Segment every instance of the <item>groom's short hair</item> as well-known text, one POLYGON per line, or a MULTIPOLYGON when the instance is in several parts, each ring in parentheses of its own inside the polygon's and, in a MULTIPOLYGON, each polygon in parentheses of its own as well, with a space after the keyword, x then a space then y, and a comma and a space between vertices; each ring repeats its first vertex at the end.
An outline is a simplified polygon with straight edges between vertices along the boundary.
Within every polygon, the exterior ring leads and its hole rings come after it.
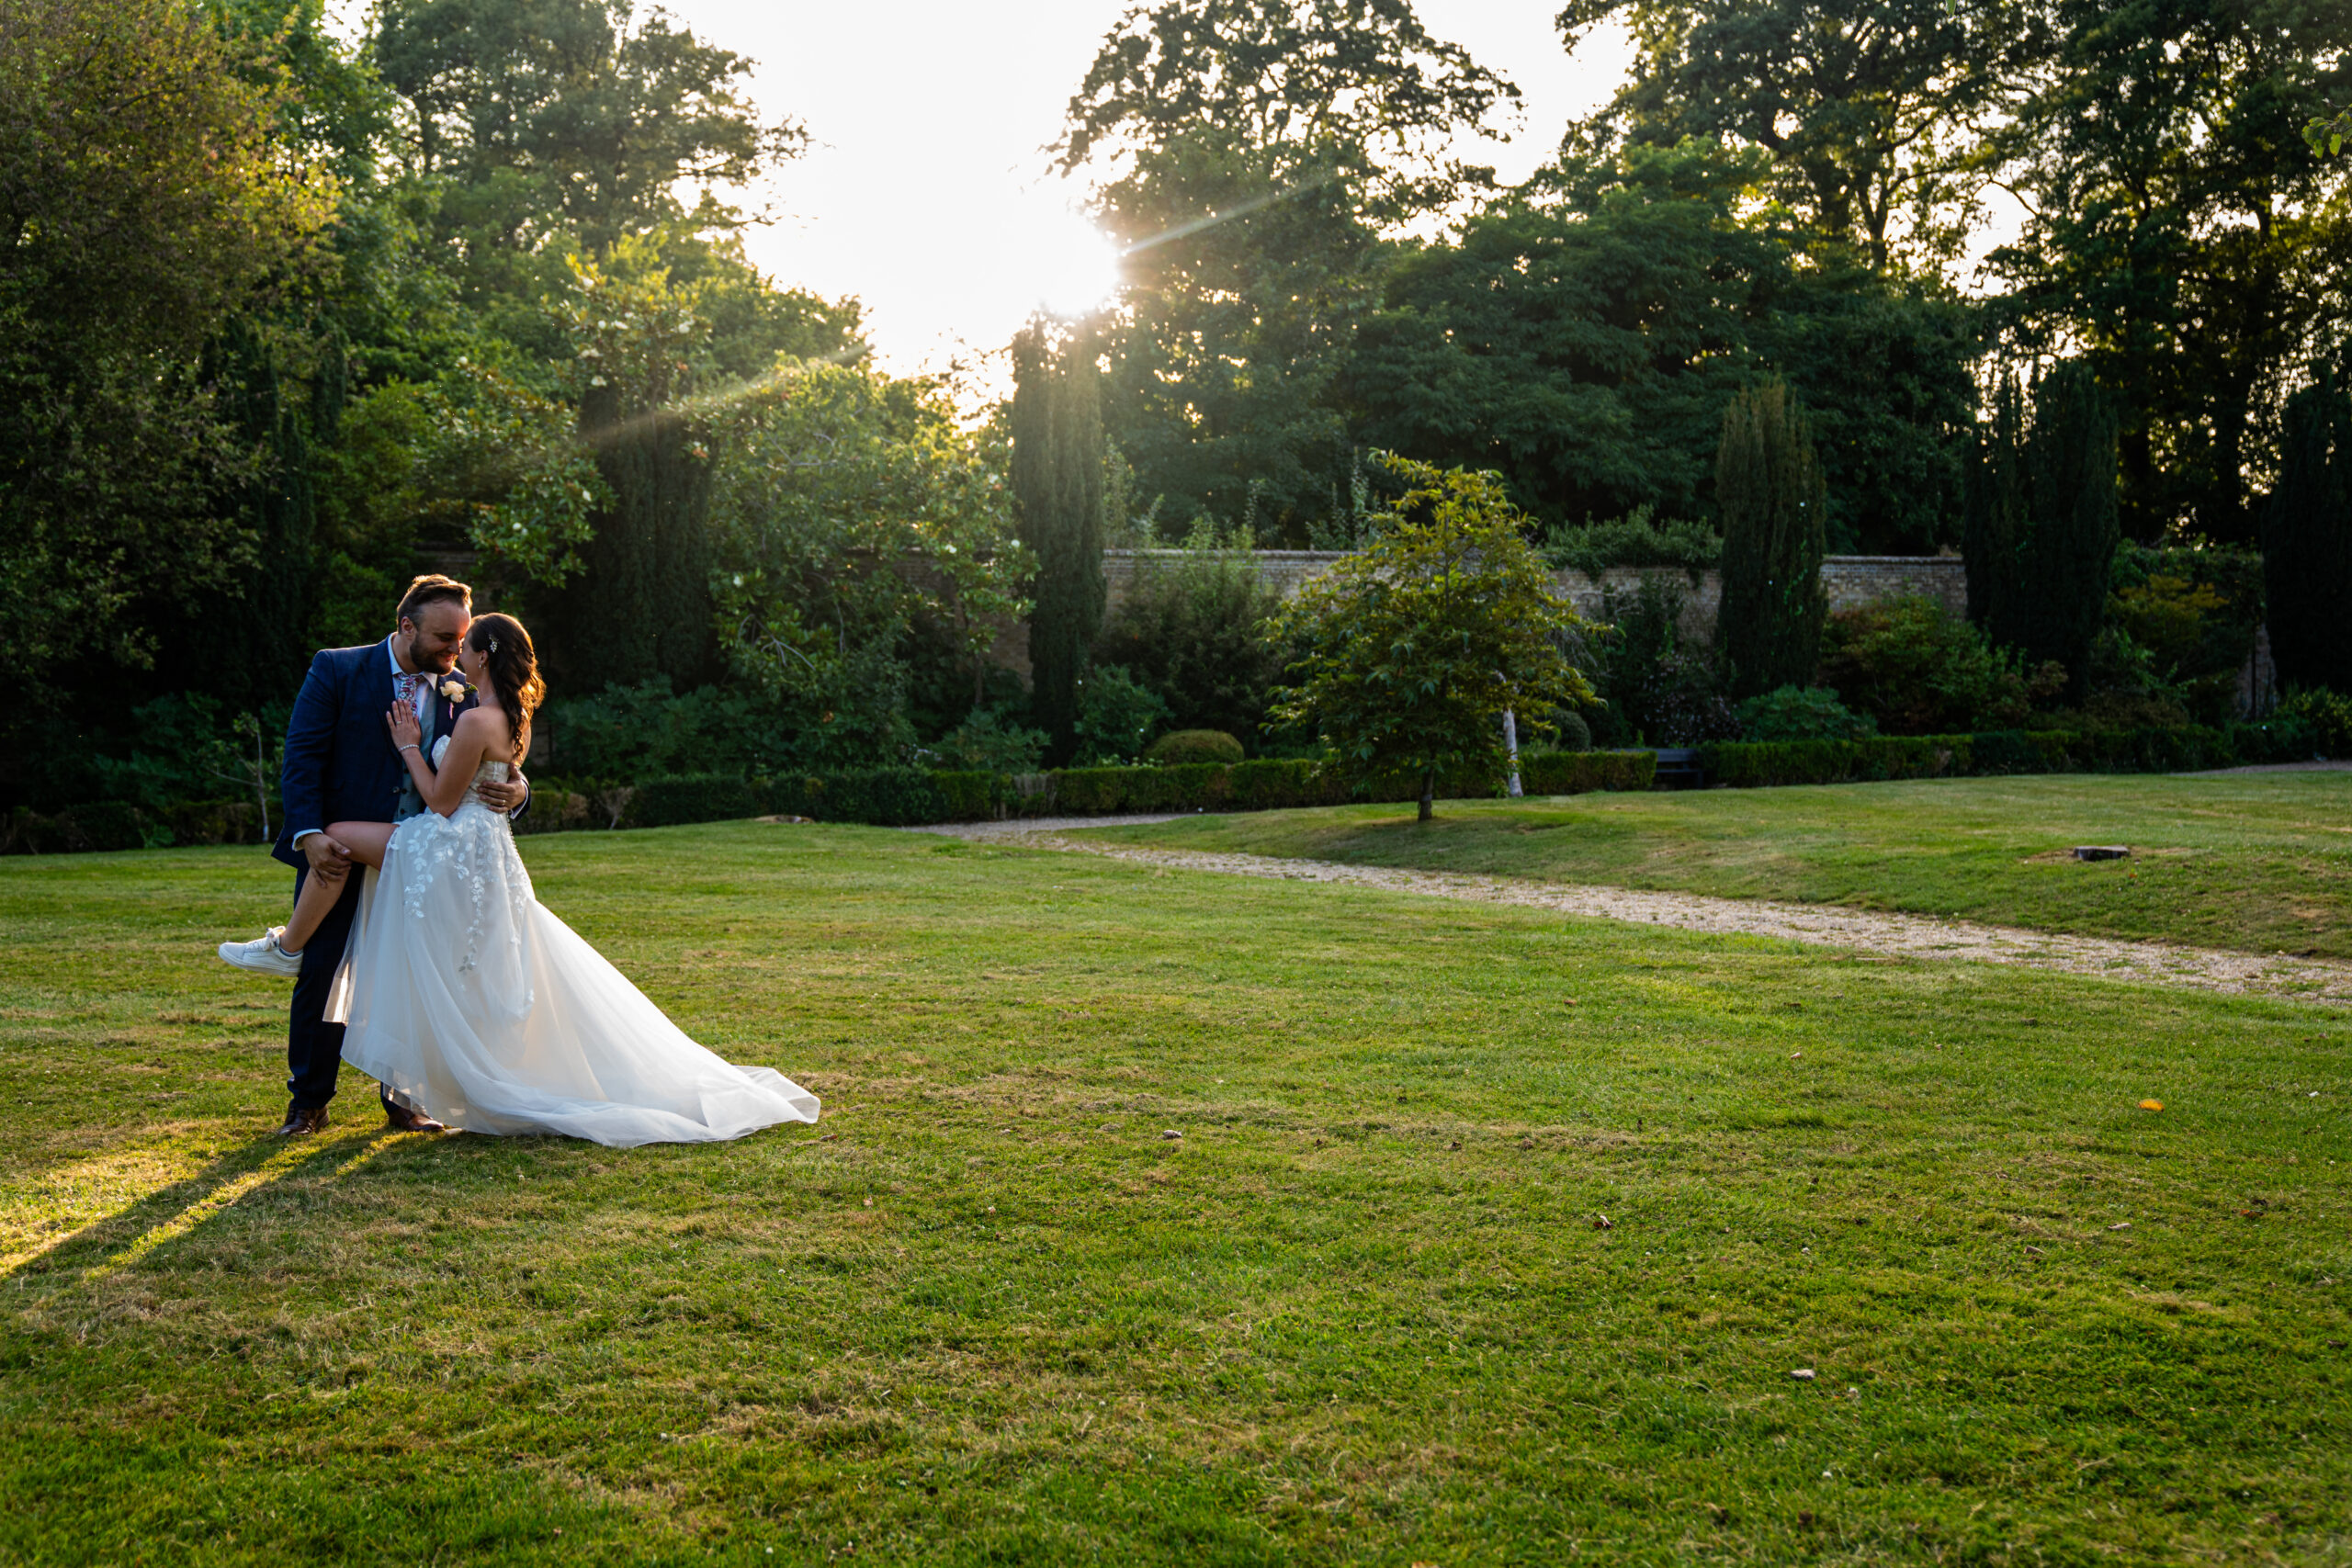
POLYGON ((440 574, 427 574, 414 577, 400 602, 396 615, 396 622, 413 619, 424 606, 436 602, 453 602, 470 611, 470 590, 468 585, 440 574))

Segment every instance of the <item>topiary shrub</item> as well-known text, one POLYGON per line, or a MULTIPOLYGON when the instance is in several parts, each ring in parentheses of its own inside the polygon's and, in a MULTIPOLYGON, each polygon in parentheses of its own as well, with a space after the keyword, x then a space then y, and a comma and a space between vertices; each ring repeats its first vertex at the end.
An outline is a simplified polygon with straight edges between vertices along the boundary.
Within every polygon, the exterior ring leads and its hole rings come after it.
POLYGON ((1244 760, 1243 748, 1236 738, 1222 731, 1211 729, 1192 729, 1170 732, 1155 740, 1145 753, 1146 761, 1163 765, 1199 763, 1238 763, 1244 760))
POLYGON ((1825 739, 1846 740, 1876 734, 1877 725, 1870 716, 1853 713, 1841 703, 1836 691, 1826 688, 1785 685, 1740 704, 1738 714, 1744 740, 1760 742, 1825 739))

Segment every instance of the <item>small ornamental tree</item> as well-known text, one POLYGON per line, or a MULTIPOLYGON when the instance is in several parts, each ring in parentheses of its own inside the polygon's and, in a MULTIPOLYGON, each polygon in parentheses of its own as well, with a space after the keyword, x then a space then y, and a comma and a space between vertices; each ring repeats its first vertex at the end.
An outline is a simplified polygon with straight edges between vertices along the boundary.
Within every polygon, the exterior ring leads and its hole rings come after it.
POLYGON ((1507 764, 1502 715, 1514 712, 1522 732, 1551 733, 1553 710, 1596 701, 1592 688, 1564 651, 1570 636, 1586 628, 1523 536, 1530 520, 1509 502, 1498 474, 1448 469, 1385 455, 1379 460, 1408 491, 1376 530, 1375 542, 1311 582, 1276 616, 1272 635, 1295 640, 1303 656, 1289 668, 1297 684, 1277 690, 1269 724, 1312 726, 1330 750, 1332 766, 1353 785, 1400 773, 1419 775, 1419 820, 1430 819, 1437 775, 1456 770, 1498 776, 1507 764))
POLYGON ((1726 411, 1717 461, 1717 498, 1724 529, 1716 651, 1726 663, 1734 695, 1753 696, 1787 685, 1804 686, 1813 679, 1828 604, 1818 575, 1826 546, 1826 491, 1802 415, 1792 405, 1785 387, 1776 382, 1737 395, 1726 411))

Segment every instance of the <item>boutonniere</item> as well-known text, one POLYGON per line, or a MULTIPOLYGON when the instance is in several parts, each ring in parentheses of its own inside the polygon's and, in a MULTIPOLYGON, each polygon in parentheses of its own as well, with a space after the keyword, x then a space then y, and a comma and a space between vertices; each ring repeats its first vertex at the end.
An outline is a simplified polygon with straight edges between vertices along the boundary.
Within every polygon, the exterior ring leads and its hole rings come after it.
POLYGON ((444 679, 439 687, 439 693, 444 700, 455 704, 473 694, 476 689, 473 685, 456 678, 444 679))

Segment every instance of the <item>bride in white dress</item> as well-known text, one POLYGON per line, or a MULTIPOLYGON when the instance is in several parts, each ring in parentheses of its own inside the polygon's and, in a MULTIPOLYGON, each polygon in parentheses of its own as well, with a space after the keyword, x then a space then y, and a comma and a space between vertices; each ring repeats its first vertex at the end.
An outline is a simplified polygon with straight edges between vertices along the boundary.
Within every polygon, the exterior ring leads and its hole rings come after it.
POLYGON ((436 746, 437 773, 423 761, 417 716, 401 704, 387 721, 427 810, 399 824, 336 824, 328 831, 372 866, 325 1015, 346 1025, 343 1058, 379 1081, 395 1100, 461 1131, 498 1134, 560 1134, 614 1146, 731 1139, 779 1122, 817 1121, 819 1099, 771 1068, 730 1065, 692 1040, 587 942, 536 900, 506 817, 476 798, 475 784, 501 780, 527 746, 530 716, 542 692, 528 636, 513 617, 492 613, 472 621, 458 664, 487 699, 461 716, 436 746))

